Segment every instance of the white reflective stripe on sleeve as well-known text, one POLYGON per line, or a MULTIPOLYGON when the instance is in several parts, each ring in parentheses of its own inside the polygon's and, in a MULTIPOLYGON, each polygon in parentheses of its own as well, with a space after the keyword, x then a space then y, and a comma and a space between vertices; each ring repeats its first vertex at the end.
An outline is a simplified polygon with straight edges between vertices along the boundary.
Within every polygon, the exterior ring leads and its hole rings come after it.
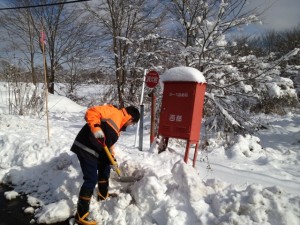
POLYGON ((94 150, 89 148, 77 141, 76 141, 73 143, 82 149, 88 152, 98 158, 99 158, 99 154, 94 150))

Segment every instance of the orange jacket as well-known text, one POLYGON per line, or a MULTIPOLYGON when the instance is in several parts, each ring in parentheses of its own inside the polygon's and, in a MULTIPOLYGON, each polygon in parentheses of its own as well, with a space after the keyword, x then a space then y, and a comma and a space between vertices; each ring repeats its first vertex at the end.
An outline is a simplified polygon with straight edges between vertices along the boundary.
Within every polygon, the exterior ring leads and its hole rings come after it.
POLYGON ((95 106, 88 109, 85 115, 85 119, 90 128, 92 132, 93 133, 101 129, 100 127, 101 121, 106 121, 116 132, 119 136, 122 126, 132 118, 127 112, 125 109, 126 108, 118 109, 112 105, 104 105, 102 106, 95 106))

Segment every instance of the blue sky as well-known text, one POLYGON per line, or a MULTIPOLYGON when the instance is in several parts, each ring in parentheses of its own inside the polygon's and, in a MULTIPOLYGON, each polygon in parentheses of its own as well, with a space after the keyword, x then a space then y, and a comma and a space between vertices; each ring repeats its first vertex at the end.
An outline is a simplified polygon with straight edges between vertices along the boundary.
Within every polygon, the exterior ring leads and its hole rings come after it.
POLYGON ((264 18, 263 25, 259 26, 263 29, 274 30, 278 31, 280 30, 284 30, 295 27, 295 26, 300 25, 300 0, 250 0, 250 5, 263 4, 270 6, 270 8, 264 13, 263 18, 264 18))
MULTIPOLYGON (((285 30, 296 26, 300 24, 300 0, 249 0, 249 5, 251 6, 259 4, 271 5, 271 9, 270 7, 265 13, 263 17, 264 17, 264 24, 258 28, 259 30, 263 29, 272 30, 285 30)), ((6 2, 10 2, 7 0, 0 0, 0 8, 3 7, 7 7, 7 6, 6 2)), ((98 1, 96 0, 91 0, 94 1, 98 1)))

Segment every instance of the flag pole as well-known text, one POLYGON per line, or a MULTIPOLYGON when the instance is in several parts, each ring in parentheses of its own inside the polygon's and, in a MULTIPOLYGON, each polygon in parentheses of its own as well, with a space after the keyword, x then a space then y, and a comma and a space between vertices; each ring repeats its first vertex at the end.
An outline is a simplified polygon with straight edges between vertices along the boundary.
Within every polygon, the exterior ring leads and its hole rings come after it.
POLYGON ((45 50, 45 35, 44 30, 42 25, 41 39, 40 37, 40 39, 42 47, 43 60, 44 70, 44 78, 45 90, 46 108, 46 114, 47 128, 48 142, 50 142, 50 132, 49 123, 48 106, 48 92, 47 75, 46 61, 45 50))

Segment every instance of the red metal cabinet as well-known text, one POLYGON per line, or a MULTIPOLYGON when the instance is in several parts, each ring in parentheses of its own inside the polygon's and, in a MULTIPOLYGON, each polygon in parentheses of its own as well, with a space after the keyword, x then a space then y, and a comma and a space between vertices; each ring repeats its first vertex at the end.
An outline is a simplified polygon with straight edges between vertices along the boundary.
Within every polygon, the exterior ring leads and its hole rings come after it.
POLYGON ((185 160, 187 162, 189 147, 192 142, 196 144, 194 159, 194 165, 196 159, 197 149, 200 136, 201 123, 202 119, 203 111, 204 98, 206 87, 206 83, 188 82, 179 82, 171 81, 169 82, 164 82, 164 87, 162 103, 160 115, 158 134, 168 139, 169 137, 173 138, 186 139, 187 141, 185 160))
POLYGON ((206 84, 205 83, 187 82, 165 82, 162 102, 162 106, 160 115, 159 134, 166 137, 170 137, 183 139, 187 139, 193 141, 197 141, 199 140, 201 124, 206 84))

